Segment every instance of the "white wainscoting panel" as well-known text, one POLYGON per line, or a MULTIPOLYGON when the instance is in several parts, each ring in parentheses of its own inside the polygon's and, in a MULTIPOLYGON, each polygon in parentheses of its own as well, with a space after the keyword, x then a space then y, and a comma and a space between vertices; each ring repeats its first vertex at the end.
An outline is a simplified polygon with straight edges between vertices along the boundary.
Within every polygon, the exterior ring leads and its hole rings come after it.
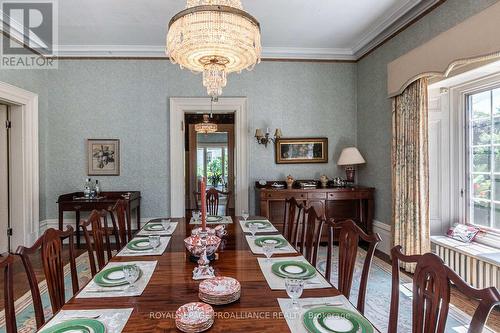
POLYGON ((377 248, 378 250, 387 254, 390 255, 390 251, 392 247, 392 237, 391 226, 389 225, 376 220, 374 220, 373 223, 373 232, 375 233, 379 233, 382 239, 377 248))

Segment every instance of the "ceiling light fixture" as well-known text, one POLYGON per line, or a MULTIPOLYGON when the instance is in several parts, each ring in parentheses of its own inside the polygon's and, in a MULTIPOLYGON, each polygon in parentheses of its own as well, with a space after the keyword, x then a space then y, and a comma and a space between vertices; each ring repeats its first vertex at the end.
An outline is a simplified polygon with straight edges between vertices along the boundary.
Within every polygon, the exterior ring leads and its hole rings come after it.
POLYGON ((227 85, 227 74, 234 72, 240 72, 244 69, 252 70, 256 64, 260 62, 261 54, 261 41, 260 24, 254 17, 244 11, 240 0, 187 0, 186 9, 176 14, 170 21, 166 44, 166 52, 172 62, 197 73, 203 73, 203 85, 207 88, 207 92, 215 101, 222 93, 222 89, 227 85))
POLYGON ((213 123, 210 122, 208 114, 204 114, 203 117, 203 121, 200 123, 195 124, 195 131, 198 133, 205 133, 203 134, 213 133, 217 132, 218 127, 217 124, 213 123))

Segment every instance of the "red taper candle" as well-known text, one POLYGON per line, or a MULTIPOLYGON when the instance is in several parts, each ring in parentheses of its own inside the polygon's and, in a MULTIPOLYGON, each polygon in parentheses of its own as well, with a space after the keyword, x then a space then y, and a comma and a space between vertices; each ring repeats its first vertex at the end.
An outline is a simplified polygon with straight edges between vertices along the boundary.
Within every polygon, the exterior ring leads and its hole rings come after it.
POLYGON ((207 210, 206 203, 206 181, 205 177, 203 177, 200 185, 201 197, 201 210, 202 226, 202 230, 205 231, 206 231, 206 208, 207 210))

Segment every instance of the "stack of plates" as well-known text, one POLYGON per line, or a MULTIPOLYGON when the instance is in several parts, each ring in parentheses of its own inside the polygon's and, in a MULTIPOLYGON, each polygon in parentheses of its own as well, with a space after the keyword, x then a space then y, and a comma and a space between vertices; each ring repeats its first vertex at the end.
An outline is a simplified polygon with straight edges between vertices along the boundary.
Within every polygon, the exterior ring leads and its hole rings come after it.
POLYGON ((193 302, 184 305, 179 308, 176 312, 176 327, 183 332, 192 333, 202 332, 209 329, 213 325, 214 321, 214 312, 213 308, 209 305, 204 303, 198 302, 193 302))
POLYGON ((235 279, 230 277, 214 277, 216 278, 207 279, 200 283, 199 288, 199 298, 203 301, 207 303, 215 305, 219 305, 228 304, 236 301, 240 298, 241 292, 241 286, 239 282, 235 279))

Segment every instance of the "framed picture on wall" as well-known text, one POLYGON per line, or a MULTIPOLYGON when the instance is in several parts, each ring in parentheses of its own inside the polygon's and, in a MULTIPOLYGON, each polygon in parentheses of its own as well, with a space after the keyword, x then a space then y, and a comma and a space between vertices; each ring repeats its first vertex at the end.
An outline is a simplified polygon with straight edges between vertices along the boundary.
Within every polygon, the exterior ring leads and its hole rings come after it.
POLYGON ((88 139, 87 142, 88 168, 88 176, 120 176, 120 141, 117 139, 88 139))
POLYGON ((275 146, 276 144, 275 155, 277 164, 309 163, 328 163, 328 138, 280 138, 276 140, 275 146))

